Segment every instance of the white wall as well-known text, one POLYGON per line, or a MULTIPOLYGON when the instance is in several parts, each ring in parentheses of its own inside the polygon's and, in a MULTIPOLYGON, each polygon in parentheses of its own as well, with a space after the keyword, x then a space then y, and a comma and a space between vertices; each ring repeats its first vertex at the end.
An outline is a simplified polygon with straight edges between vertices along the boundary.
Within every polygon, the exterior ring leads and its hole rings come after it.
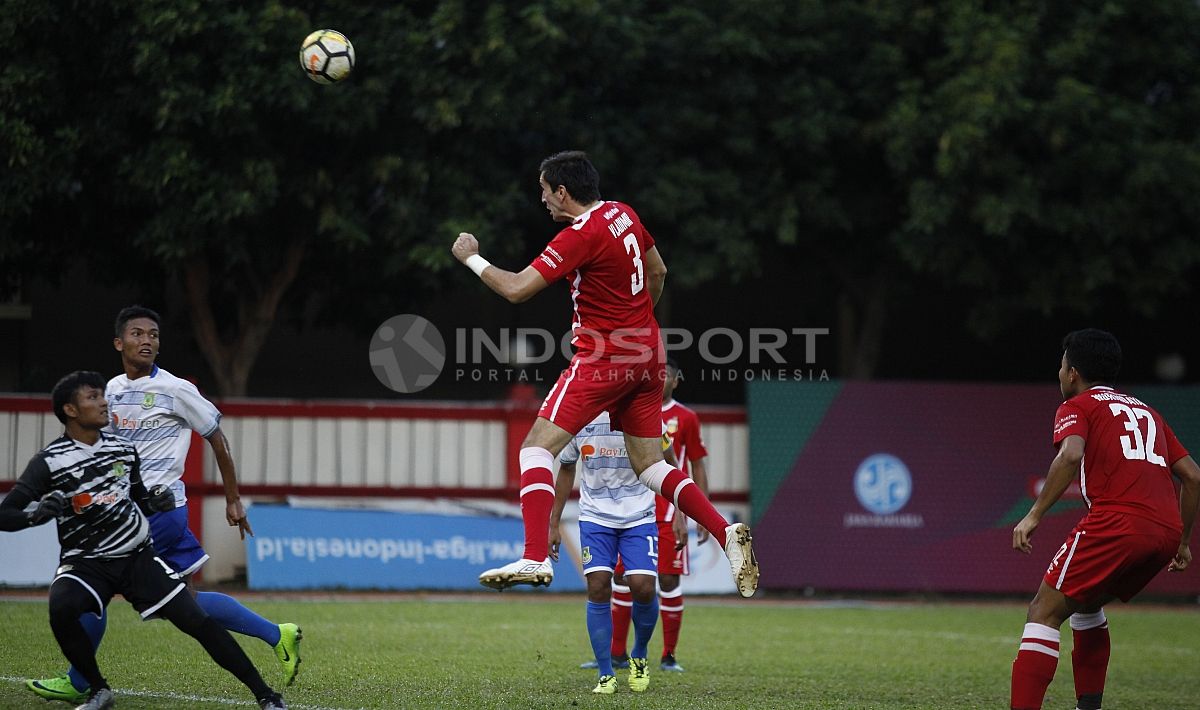
MULTIPOLYGON (((230 441, 241 484, 320 485, 504 489, 508 464, 504 422, 433 419, 397 419, 225 417, 221 426, 230 441)), ((709 488, 719 492, 746 492, 749 488, 748 430, 745 424, 702 424, 708 455, 709 488)), ((205 447, 205 481, 219 485, 220 478, 210 447, 205 447)))
MULTIPOLYGON (((304 486, 390 487, 397 488, 462 488, 490 490, 504 498, 509 455, 504 421, 408 418, 250 417, 225 416, 222 427, 230 441, 241 485, 287 485, 302 495, 304 486)), ((17 479, 31 456, 62 433, 62 426, 51 413, 0 411, 0 481, 17 479)), ((748 427, 743 423, 711 423, 702 425, 708 455, 709 490, 720 493, 749 491, 748 427)), ((206 567, 206 578, 211 581, 229 579, 245 562, 244 544, 225 521, 223 496, 204 496, 202 543, 212 558, 206 567)), ((19 536, 5 535, 0 550, 0 584, 26 584, 20 581, 41 572, 22 569, 17 577, 5 573, 9 567, 17 573, 19 536)), ((205 481, 219 486, 221 479, 209 446, 204 445, 205 481)), ((40 541, 19 563, 36 565, 47 553, 40 541)), ((52 525, 37 531, 55 544, 52 525)), ((360 502, 376 505, 384 501, 373 499, 360 502)), ((244 495, 246 503, 256 500, 254 496, 244 495)), ((54 573, 52 559, 47 574, 54 573)))

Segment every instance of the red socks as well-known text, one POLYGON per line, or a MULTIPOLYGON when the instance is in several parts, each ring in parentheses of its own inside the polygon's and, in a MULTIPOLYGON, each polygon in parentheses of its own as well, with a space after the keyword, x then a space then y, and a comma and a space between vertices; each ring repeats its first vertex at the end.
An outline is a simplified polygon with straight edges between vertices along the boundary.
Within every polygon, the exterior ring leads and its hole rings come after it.
POLYGON ((709 500, 690 478, 664 461, 660 461, 647 468, 640 476, 643 483, 670 501, 687 516, 709 531, 718 544, 724 549, 726 541, 725 529, 730 523, 714 508, 709 500))
POLYGON ((670 592, 660 592, 660 613, 662 625, 663 647, 663 656, 673 655, 678 641, 684 607, 682 587, 678 587, 670 592))
POLYGON ((1074 614, 1070 619, 1070 624, 1073 631, 1072 663, 1078 710, 1100 710, 1110 655, 1110 639, 1107 621, 1102 609, 1101 610, 1092 614, 1074 614))
POLYGON ((548 450, 538 447, 524 447, 520 452, 521 479, 520 504, 524 527, 525 547, 523 558, 543 562, 548 556, 548 527, 555 494, 552 470, 553 457, 548 450))
POLYGON ((1053 678, 1058 661, 1060 642, 1060 632, 1056 629, 1039 624, 1026 623, 1018 654, 1013 663, 1011 683, 1011 710, 1036 710, 1041 708, 1046 690, 1053 678))
MULTIPOLYGON (((627 655, 627 642, 628 632, 631 621, 632 597, 629 587, 613 584, 612 600, 613 636, 611 646, 611 653, 614 658, 627 655)), ((684 607, 682 588, 676 588, 673 592, 660 592, 660 610, 663 638, 663 656, 673 655, 678 641, 684 607)))
POLYGON ((626 647, 629 627, 631 622, 632 602, 632 595, 628 586, 614 584, 612 586, 612 610, 613 632, 611 644, 611 654, 614 658, 627 655, 626 647))

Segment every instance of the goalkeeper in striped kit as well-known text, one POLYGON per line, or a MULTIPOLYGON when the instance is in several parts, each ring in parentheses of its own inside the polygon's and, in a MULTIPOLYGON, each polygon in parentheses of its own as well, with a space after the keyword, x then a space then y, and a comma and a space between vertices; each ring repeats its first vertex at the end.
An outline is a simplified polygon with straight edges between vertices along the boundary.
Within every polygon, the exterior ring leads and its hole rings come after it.
POLYGON ((88 686, 88 691, 70 702, 80 701, 79 710, 104 710, 115 706, 114 694, 96 663, 95 642, 89 635, 83 620, 99 618, 114 595, 120 593, 145 619, 164 618, 197 640, 214 660, 250 689, 261 708, 275 710, 287 708, 280 696, 267 685, 236 641, 186 592, 185 582, 152 547, 149 516, 175 508, 173 491, 161 483, 148 493, 141 479, 141 460, 132 442, 101 432, 109 423, 109 410, 104 396, 105 380, 96 372, 79 371, 62 378, 53 388, 52 401, 55 415, 65 426, 64 434, 33 457, 13 489, 0 506, 0 531, 17 531, 55 520, 61 549, 60 563, 49 589, 50 626, 63 653, 88 686))
MULTIPOLYGON (((242 534, 253 534, 238 493, 236 473, 228 442, 220 427, 221 412, 190 383, 157 366, 160 343, 160 317, 154 310, 132 305, 118 312, 113 347, 120 352, 124 372, 108 381, 105 391, 114 434, 132 442, 141 457, 143 475, 150 485, 163 484, 173 493, 175 506, 148 516, 156 552, 183 580, 199 606, 224 629, 260 639, 273 649, 282 670, 282 684, 291 686, 299 669, 301 630, 293 623, 274 624, 223 593, 196 590, 191 578, 210 558, 188 527, 187 497, 182 477, 193 430, 208 441, 218 465, 225 490, 227 522, 242 534)), ((87 695, 87 679, 74 666, 58 677, 27 680, 26 688, 45 699, 72 702, 87 695)), ((83 622, 94 645, 101 643, 108 618, 102 609, 98 616, 85 615, 83 622)))

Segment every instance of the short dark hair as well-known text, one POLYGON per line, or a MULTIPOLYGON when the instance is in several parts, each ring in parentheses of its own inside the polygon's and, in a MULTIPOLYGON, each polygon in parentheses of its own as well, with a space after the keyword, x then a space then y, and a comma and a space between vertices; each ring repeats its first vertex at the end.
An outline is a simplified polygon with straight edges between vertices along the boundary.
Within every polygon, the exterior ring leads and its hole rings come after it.
POLYGON ((540 165, 540 171, 552 190, 562 185, 576 202, 585 205, 600 200, 599 173, 583 151, 563 151, 545 158, 540 165))
POLYGON ((1113 334, 1099 329, 1090 328, 1073 331, 1067 334, 1061 343, 1068 367, 1074 367, 1085 382, 1114 383, 1120 371, 1122 362, 1122 352, 1119 343, 1113 334))
POLYGON ((139 318, 147 318, 154 321, 156 325, 161 327, 161 320, 159 315, 155 310, 138 305, 132 305, 121 310, 118 314, 115 323, 115 337, 121 337, 128 321, 139 318))
POLYGON ((681 371, 677 361, 671 357, 667 357, 665 364, 667 369, 672 371, 678 375, 681 371))
POLYGON ((54 414, 60 422, 66 424, 67 418, 64 409, 65 405, 73 402, 78 391, 84 387, 91 386, 103 391, 106 387, 106 380, 100 373, 93 371, 81 371, 73 372, 61 378, 55 385, 51 393, 54 414))

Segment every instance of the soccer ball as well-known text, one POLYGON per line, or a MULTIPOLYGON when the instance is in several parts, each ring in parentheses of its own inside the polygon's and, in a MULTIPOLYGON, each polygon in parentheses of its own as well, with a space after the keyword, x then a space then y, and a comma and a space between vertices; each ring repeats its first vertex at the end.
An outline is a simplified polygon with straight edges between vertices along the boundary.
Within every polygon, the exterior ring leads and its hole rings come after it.
POLYGON ((330 84, 340 81, 350 74, 355 64, 355 51, 350 41, 342 33, 329 29, 322 29, 314 32, 307 36, 302 43, 300 51, 300 64, 310 79, 321 84, 330 84))

